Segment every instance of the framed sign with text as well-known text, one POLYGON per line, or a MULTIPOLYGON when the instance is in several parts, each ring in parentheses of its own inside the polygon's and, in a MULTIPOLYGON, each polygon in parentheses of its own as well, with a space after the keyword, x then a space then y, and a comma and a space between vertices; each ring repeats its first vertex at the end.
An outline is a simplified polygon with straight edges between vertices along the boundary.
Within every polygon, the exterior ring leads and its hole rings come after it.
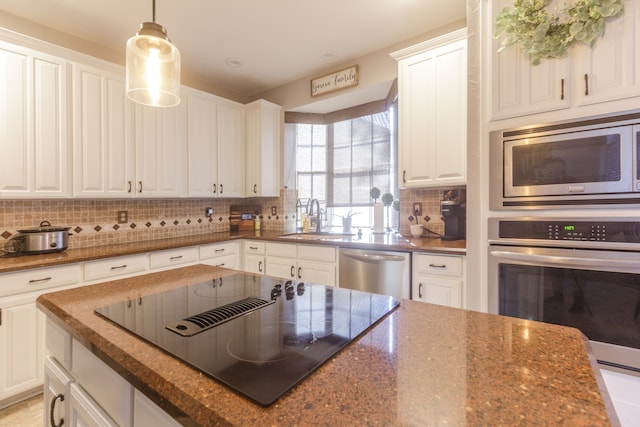
POLYGON ((358 65, 353 66, 327 75, 326 75, 310 80, 310 88, 312 97, 323 95, 339 90, 357 86, 358 84, 358 65))

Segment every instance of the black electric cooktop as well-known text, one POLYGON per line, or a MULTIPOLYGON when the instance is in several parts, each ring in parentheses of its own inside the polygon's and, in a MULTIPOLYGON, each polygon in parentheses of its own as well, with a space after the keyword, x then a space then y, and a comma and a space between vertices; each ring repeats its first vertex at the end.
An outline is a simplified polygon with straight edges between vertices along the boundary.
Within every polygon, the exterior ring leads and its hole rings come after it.
POLYGON ((268 406, 311 373, 350 342, 399 305, 398 301, 391 297, 352 290, 278 279, 242 273, 238 273, 185 287, 114 304, 97 309, 96 313, 144 339, 260 404, 268 406))

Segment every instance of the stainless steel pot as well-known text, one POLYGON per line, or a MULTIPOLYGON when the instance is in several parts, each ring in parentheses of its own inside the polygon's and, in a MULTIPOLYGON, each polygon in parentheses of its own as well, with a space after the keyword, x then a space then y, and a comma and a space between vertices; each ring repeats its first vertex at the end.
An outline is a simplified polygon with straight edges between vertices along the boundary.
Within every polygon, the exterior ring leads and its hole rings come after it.
POLYGON ((38 227, 27 229, 18 230, 19 234, 10 239, 3 252, 29 254, 39 254, 64 251, 68 245, 69 227, 52 226, 49 221, 42 221, 38 227))

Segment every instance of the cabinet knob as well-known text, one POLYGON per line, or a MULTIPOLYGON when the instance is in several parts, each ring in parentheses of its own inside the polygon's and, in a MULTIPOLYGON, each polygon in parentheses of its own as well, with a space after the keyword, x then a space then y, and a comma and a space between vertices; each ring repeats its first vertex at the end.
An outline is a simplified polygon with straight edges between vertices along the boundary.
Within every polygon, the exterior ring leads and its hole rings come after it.
POLYGON ((61 427, 64 423, 64 418, 60 418, 60 420, 59 424, 55 422, 54 417, 55 406, 58 399, 62 402, 63 402, 65 398, 63 394, 58 394, 51 400, 50 407, 50 423, 52 427, 61 427))

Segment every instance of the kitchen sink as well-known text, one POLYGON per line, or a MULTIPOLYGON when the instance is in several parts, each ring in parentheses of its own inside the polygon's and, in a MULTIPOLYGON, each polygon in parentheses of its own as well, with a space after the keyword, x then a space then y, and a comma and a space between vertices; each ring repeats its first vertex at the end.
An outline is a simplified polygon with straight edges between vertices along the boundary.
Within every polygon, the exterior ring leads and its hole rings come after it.
POLYGON ((300 232, 293 233, 285 234, 278 236, 282 238, 305 239, 314 240, 337 239, 348 239, 353 237, 356 235, 353 233, 343 233, 339 232, 335 233, 331 232, 310 232, 306 233, 300 232))

